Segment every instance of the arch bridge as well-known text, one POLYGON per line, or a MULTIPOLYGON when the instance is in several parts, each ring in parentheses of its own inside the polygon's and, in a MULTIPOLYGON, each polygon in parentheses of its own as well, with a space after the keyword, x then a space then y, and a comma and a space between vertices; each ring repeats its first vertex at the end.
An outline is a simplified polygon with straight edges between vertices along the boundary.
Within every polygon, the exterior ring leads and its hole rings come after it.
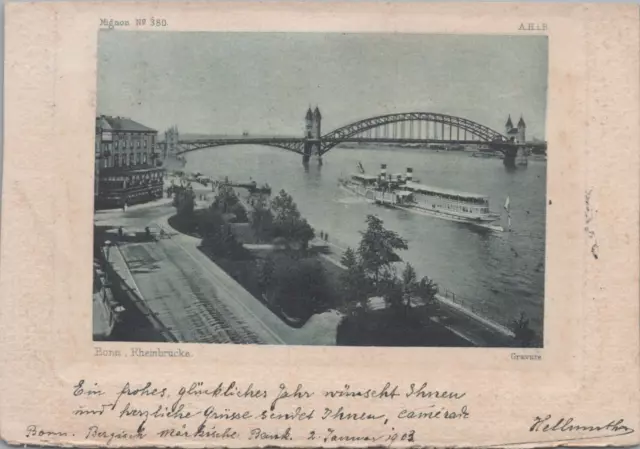
POLYGON ((293 137, 263 136, 227 136, 198 139, 177 139, 175 154, 179 155, 202 149, 231 145, 264 145, 278 148, 300 154, 305 162, 313 155, 321 157, 341 143, 360 143, 435 144, 464 145, 469 144, 486 145, 495 150, 500 151, 505 155, 505 165, 515 159, 518 148, 524 146, 511 140, 502 134, 484 125, 461 117, 429 112, 413 112, 382 115, 361 120, 336 129, 325 134, 321 134, 321 116, 317 107, 313 113, 310 109, 307 113, 305 135, 299 138, 293 137))

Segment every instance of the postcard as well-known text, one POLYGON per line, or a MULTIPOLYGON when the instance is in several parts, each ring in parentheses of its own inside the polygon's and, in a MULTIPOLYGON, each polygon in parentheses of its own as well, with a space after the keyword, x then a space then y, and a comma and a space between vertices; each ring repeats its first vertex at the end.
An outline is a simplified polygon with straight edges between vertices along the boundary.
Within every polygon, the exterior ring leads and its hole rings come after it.
POLYGON ((6 5, 5 134, 0 285, 3 329, 0 434, 8 443, 91 447, 508 447, 628 445, 639 442, 639 284, 638 11, 636 5, 432 3, 14 3, 6 5))

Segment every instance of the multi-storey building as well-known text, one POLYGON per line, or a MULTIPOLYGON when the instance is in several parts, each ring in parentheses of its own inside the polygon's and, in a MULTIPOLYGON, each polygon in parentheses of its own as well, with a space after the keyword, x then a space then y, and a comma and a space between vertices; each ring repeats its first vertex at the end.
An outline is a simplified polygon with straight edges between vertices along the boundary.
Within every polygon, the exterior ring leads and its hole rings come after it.
POLYGON ((112 117, 103 115, 96 118, 96 163, 96 181, 95 190, 96 204, 101 206, 131 204, 139 202, 143 202, 162 197, 163 189, 163 169, 158 166, 161 162, 156 151, 157 137, 157 131, 124 117, 112 117))

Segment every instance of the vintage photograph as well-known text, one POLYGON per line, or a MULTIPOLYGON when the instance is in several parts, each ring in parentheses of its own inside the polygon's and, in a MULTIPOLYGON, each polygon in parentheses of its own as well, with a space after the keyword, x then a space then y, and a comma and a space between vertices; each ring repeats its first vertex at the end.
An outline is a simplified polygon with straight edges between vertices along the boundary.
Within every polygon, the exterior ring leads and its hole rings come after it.
POLYGON ((95 131, 93 341, 404 347, 544 347, 544 327, 547 152, 546 133, 548 41, 546 36, 397 34, 180 32, 101 30, 98 37, 97 88, 95 131))

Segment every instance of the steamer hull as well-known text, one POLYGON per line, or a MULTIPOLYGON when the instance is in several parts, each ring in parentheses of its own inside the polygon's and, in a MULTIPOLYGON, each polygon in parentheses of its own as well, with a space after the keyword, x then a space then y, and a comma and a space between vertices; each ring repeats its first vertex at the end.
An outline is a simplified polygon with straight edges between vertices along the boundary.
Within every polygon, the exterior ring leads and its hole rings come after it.
POLYGON ((383 171, 379 176, 360 174, 354 174, 340 182, 343 188, 374 203, 384 206, 405 210, 410 212, 456 222, 468 224, 496 231, 502 231, 503 227, 492 224, 500 219, 501 215, 491 211, 488 197, 478 194, 461 192, 438 188, 418 183, 412 180, 412 174, 409 169, 406 177, 396 175, 387 177, 383 171))

